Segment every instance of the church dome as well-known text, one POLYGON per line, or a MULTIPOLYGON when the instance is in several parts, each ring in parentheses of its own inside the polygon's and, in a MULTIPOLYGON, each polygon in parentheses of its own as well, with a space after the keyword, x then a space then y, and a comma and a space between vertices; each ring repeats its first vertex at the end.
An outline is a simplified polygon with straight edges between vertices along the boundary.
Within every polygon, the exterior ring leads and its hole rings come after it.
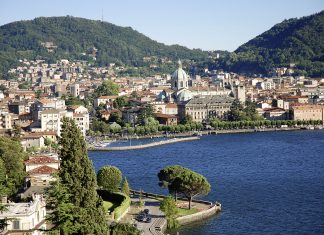
POLYGON ((182 69, 182 64, 180 60, 179 60, 178 64, 178 69, 172 74, 171 78, 171 88, 174 90, 178 90, 184 88, 188 88, 188 83, 189 77, 186 72, 182 69))
POLYGON ((193 97, 192 93, 188 90, 186 89, 184 89, 178 93, 177 98, 177 102, 182 102, 187 101, 193 98, 193 97))
POLYGON ((183 67, 179 67, 172 75, 172 79, 174 79, 179 81, 183 81, 188 79, 188 75, 187 74, 182 68, 183 67))

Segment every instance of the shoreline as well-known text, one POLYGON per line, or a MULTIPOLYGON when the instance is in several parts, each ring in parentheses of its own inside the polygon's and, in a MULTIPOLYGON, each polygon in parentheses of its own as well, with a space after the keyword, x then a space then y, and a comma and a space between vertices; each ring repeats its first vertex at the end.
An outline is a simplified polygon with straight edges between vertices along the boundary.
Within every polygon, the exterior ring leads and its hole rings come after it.
POLYGON ((157 142, 150 143, 141 145, 128 146, 112 147, 89 147, 88 150, 91 151, 117 151, 132 150, 148 148, 162 145, 175 143, 179 142, 188 141, 199 140, 200 138, 196 136, 192 136, 190 137, 180 138, 164 140, 157 142))
MULTIPOLYGON (((297 131, 304 130, 302 131, 313 130, 323 130, 322 125, 321 128, 310 129, 306 129, 303 127, 293 127, 269 128, 247 129, 241 129, 219 130, 213 130, 193 131, 180 133, 166 134, 162 134, 139 136, 130 136, 126 138, 131 139, 138 139, 157 138, 161 138, 165 137, 172 138, 177 138, 175 139, 171 139, 159 141, 157 142, 140 145, 129 146, 111 147, 96 147, 90 144, 87 151, 116 151, 133 150, 154 147, 162 145, 169 144, 186 141, 199 140, 199 136, 208 135, 229 134, 233 134, 263 132, 291 131, 297 131)), ((114 141, 125 140, 125 138, 122 137, 114 139, 106 139, 106 141, 114 141)))
MULTIPOLYGON (((193 199, 192 202, 193 203, 204 205, 200 207, 205 207, 205 209, 196 212, 192 214, 186 215, 181 216, 176 218, 177 221, 181 226, 201 221, 205 220, 204 219, 212 217, 218 214, 222 211, 222 206, 219 202, 215 202, 207 201, 199 199, 193 199)), ((166 234, 167 228, 167 221, 165 217, 161 217, 154 221, 149 228, 149 233, 157 235, 162 235, 166 234)), ((165 198, 169 196, 169 195, 158 194, 145 192, 144 191, 130 190, 131 194, 132 194, 131 198, 133 198, 140 195, 144 198, 150 198, 159 201, 158 199, 165 198)), ((187 203, 187 198, 178 197, 178 201, 182 201, 187 203)))

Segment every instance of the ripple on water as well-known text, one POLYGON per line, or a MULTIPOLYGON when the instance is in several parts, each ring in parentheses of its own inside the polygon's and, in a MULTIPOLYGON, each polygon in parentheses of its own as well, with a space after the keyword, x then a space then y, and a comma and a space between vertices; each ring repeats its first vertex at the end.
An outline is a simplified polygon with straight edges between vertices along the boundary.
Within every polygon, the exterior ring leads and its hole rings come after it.
MULTIPOLYGON (((132 188, 161 193, 166 193, 164 189, 159 188, 156 175, 160 169, 168 165, 179 164, 192 169, 206 176, 211 183, 212 191, 205 199, 222 202, 223 210, 218 216, 180 228, 180 234, 192 235, 221 234, 324 234, 324 153, 324 131, 294 131, 290 132, 259 133, 206 136, 200 140, 167 145, 154 148, 133 151, 113 152, 90 152, 89 155, 92 160, 96 170, 105 165, 114 165, 120 168, 127 177, 132 188)), ((175 234, 176 230, 170 233, 175 234)))

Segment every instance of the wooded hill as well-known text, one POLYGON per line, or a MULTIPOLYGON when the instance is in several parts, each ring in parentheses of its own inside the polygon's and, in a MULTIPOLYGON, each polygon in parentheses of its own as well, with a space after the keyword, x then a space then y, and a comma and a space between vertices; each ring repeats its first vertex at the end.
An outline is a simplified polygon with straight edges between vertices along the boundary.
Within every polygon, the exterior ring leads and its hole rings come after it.
POLYGON ((54 62, 58 59, 78 59, 91 60, 91 54, 95 53, 96 57, 96 65, 103 66, 112 63, 116 63, 137 66, 141 66, 145 65, 143 57, 150 56, 167 57, 173 60, 182 59, 199 60, 206 59, 209 54, 198 49, 192 50, 182 46, 176 45, 169 46, 155 41, 129 27, 121 27, 110 23, 67 16, 65 17, 41 17, 33 20, 13 22, 0 27, 0 73, 7 72, 10 67, 16 64, 17 60, 25 58, 30 59, 45 59, 50 62, 54 62), (97 48, 97 53, 92 49, 97 48), (49 48, 46 49, 46 41, 49 48), (53 51, 48 53, 48 49, 53 51))
MULTIPOLYGON (((220 58, 213 61, 207 56, 212 54, 196 49, 192 50, 178 45, 169 46, 155 41, 129 27, 121 27, 105 22, 67 16, 63 17, 43 17, 27 21, 14 22, 0 27, 0 75, 6 73, 10 67, 17 65, 18 59, 44 59, 50 63, 54 63, 58 59, 67 59, 72 60, 77 59, 90 61, 97 66, 103 66, 113 63, 140 67, 144 67, 146 72, 151 72, 150 63, 160 63, 163 57, 171 59, 173 62, 179 58, 183 60, 193 60, 197 62, 195 71, 203 71, 204 67, 208 66, 210 70, 215 69, 220 69, 230 72, 236 72, 250 75, 255 74, 262 74, 267 75, 272 68, 279 67, 285 67, 295 63, 295 74, 316 77, 324 77, 324 11, 317 14, 297 19, 286 20, 276 25, 270 29, 239 47, 234 53, 222 52, 220 58), (155 57, 152 61, 145 61, 143 57, 155 57), (91 56, 95 55, 96 61, 91 56)), ((171 73, 176 65, 171 62, 159 67, 158 72, 164 72, 171 73)))
POLYGON ((320 13, 305 17, 286 20, 274 26, 269 30, 249 41, 241 46, 224 61, 223 66, 228 70, 243 73, 266 73, 274 67, 289 66, 290 63, 296 64, 297 69, 296 70, 297 74, 306 75, 315 77, 324 76, 324 11, 320 12, 320 13))

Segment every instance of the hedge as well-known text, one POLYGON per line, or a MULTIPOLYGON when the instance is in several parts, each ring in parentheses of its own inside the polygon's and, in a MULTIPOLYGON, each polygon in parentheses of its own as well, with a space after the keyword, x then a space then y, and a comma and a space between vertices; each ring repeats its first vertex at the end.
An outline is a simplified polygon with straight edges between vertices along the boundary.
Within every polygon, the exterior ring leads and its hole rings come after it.
POLYGON ((114 214, 114 219, 116 220, 120 218, 123 214, 129 207, 131 203, 131 202, 130 198, 126 195, 122 193, 118 192, 112 193, 105 190, 97 190, 97 191, 99 195, 104 201, 108 201, 113 202, 113 203, 119 205, 113 210, 114 214))

